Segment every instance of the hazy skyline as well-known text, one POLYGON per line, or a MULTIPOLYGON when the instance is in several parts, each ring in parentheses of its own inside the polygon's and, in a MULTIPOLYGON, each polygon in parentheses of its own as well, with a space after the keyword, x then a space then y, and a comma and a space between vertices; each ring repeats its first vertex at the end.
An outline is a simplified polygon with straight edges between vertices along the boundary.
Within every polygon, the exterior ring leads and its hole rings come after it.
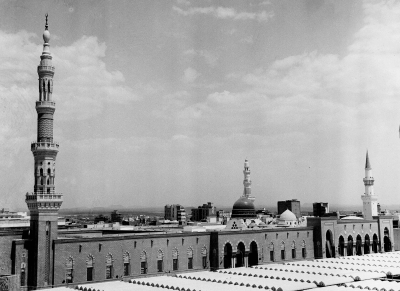
POLYGON ((245 158, 249 158, 255 207, 276 205, 277 200, 297 198, 303 203, 324 202, 362 206, 365 153, 368 148, 375 181, 375 192, 383 208, 396 204, 400 189, 399 109, 400 105, 400 1, 394 1, 68 1, 0 1, 0 151, 3 157, 0 172, 0 207, 26 209, 24 193, 33 191, 34 173, 30 143, 36 139, 37 121, 35 102, 38 98, 37 69, 42 49, 45 13, 49 13, 50 48, 55 68, 53 97, 57 105, 54 120, 54 138, 60 145, 55 178, 56 191, 65 194, 62 208, 124 205, 131 207, 162 206, 166 204, 199 205, 211 200, 218 206, 231 206, 243 191, 243 165, 245 158))

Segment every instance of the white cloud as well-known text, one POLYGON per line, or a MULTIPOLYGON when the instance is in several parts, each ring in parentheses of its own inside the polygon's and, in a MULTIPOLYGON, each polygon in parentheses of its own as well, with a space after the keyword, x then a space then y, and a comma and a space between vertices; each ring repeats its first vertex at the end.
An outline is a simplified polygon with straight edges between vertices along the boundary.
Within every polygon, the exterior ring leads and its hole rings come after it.
MULTIPOLYGON (((32 157, 29 151, 29 144, 36 139, 36 119, 35 102, 38 98, 38 85, 36 68, 39 64, 42 46, 35 43, 39 38, 34 34, 23 31, 13 34, 0 31, 0 125, 0 152, 4 153, 2 160, 1 176, 6 176, 5 172, 10 171, 12 167, 14 172, 20 173, 18 177, 4 187, 4 193, 25 192, 32 188, 31 170, 26 167, 26 160, 30 165, 32 157)), ((106 44, 98 42, 96 37, 83 37, 69 46, 55 46, 50 40, 50 49, 55 67, 53 97, 57 105, 56 119, 85 119, 101 113, 106 103, 114 103, 125 104, 138 98, 130 87, 126 86, 123 74, 118 71, 109 71, 102 59, 106 52, 106 44)), ((57 126, 55 134, 60 130, 57 126)))
POLYGON ((183 81, 187 83, 191 83, 195 81, 201 74, 199 73, 194 69, 190 67, 188 67, 184 72, 183 81))
MULTIPOLYGON (((235 72, 226 76, 230 80, 237 78, 237 82, 242 84, 244 89, 238 92, 228 88, 211 93, 201 102, 190 105, 176 113, 178 117, 188 123, 197 120, 196 133, 219 135, 221 139, 225 139, 227 148, 234 145, 228 141, 232 133, 241 134, 260 135, 257 145, 253 144, 248 147, 259 148, 261 156, 268 152, 272 154, 278 151, 282 154, 273 166, 279 171, 286 167, 282 159, 310 165, 320 170, 314 178, 308 178, 313 186, 305 185, 303 177, 294 171, 284 170, 296 176, 294 184, 299 185, 311 193, 333 193, 324 189, 322 181, 328 181, 334 167, 341 170, 337 180, 344 181, 352 179, 354 183, 340 183, 340 189, 334 189, 342 193, 354 193, 362 185, 354 182, 361 174, 354 170, 354 160, 359 158, 363 160, 367 146, 374 154, 374 158, 382 163, 375 166, 382 175, 390 169, 400 175, 395 164, 398 148, 398 132, 400 100, 400 22, 400 2, 375 2, 364 4, 365 17, 364 21, 365 25, 356 33, 353 42, 344 56, 314 52, 308 52, 278 60, 267 67, 260 68, 243 76, 235 72)), ((400 187, 389 182, 386 187, 380 184, 381 192, 396 193, 400 191, 400 187)), ((298 191, 282 184, 280 191, 298 191)), ((395 197, 388 193, 381 201, 386 202, 395 197)), ((349 203, 359 203, 359 195, 353 199, 349 199, 349 203)), ((227 10, 224 17, 232 17, 232 11, 227 10)), ((215 13, 210 8, 200 13, 215 13)), ((358 166, 362 168, 362 162, 358 166)))
POLYGON ((274 13, 272 11, 268 11, 268 12, 264 10, 260 12, 239 12, 235 9, 230 7, 216 7, 212 6, 208 7, 192 7, 186 10, 174 5, 173 10, 182 15, 187 16, 199 14, 207 15, 211 15, 217 18, 222 19, 245 20, 256 20, 260 22, 265 22, 269 20, 274 17, 274 13))
POLYGON ((189 49, 187 50, 183 51, 184 55, 191 57, 189 58, 192 58, 196 56, 204 58, 205 62, 211 67, 215 67, 219 58, 217 55, 210 52, 206 50, 200 50, 189 49))

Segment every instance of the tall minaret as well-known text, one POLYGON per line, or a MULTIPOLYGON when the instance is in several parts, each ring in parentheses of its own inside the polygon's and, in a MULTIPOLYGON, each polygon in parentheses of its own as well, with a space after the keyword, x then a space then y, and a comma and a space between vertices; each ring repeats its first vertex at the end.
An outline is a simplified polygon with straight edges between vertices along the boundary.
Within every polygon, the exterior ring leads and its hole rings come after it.
POLYGON ((51 285, 53 280, 52 276, 53 262, 51 247, 52 247, 53 240, 57 238, 58 211, 63 201, 63 195, 55 193, 55 163, 59 145, 53 141, 53 117, 55 110, 55 103, 52 99, 54 67, 52 65, 52 59, 49 42, 50 38, 46 13, 46 23, 43 35, 44 45, 40 63, 37 69, 39 80, 39 99, 36 103, 36 109, 38 116, 37 141, 31 144, 31 148, 34 158, 34 192, 26 194, 26 202, 31 215, 30 224, 30 233, 29 262, 28 285, 35 289, 51 285))
POLYGON ((363 179, 365 187, 365 193, 361 197, 363 201, 363 214, 365 219, 373 219, 373 216, 377 216, 378 215, 377 208, 377 197, 374 193, 373 185, 374 183, 374 179, 372 176, 372 170, 369 159, 368 152, 368 150, 366 156, 365 174, 365 178, 363 179))
POLYGON ((243 174, 244 174, 244 182, 243 180, 244 188, 243 197, 245 197, 249 199, 254 202, 255 198, 254 196, 251 196, 251 181, 250 174, 249 163, 247 159, 245 159, 243 174))

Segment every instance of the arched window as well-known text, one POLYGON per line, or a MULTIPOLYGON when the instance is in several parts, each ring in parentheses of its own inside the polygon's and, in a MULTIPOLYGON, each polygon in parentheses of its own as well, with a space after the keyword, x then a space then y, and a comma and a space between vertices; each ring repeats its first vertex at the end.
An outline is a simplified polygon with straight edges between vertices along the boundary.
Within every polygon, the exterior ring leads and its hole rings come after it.
POLYGON ((141 266, 141 274, 147 274, 147 255, 145 251, 143 251, 140 256, 141 266))
POLYGON ((21 287, 26 285, 26 265, 23 261, 21 264, 20 279, 20 285, 21 287))
POLYGON ((292 255, 292 259, 295 259, 296 257, 296 245, 294 240, 291 245, 292 255))
POLYGON ((340 256, 344 256, 345 245, 345 241, 343 236, 340 236, 339 239, 339 254, 340 256))
POLYGON ((157 259, 157 271, 159 272, 163 272, 163 259, 164 255, 162 251, 163 250, 158 250, 157 259))
POLYGON ((202 265, 204 269, 207 267, 207 250, 206 246, 203 246, 202 251, 201 249, 202 261, 202 265))
POLYGON ((281 244, 280 248, 281 246, 281 260, 285 260, 285 244, 282 240, 281 244))
POLYGON ((188 263, 188 269, 193 269, 193 250, 190 246, 187 251, 188 263))
POLYGON ((112 279, 113 277, 113 259, 112 254, 109 253, 106 257, 106 279, 112 279))
POLYGON ((378 253, 379 249, 379 242, 378 237, 375 233, 373 236, 373 241, 372 248, 374 253, 378 253))
POLYGON ((270 261, 273 262, 275 260, 274 255, 274 244, 271 242, 269 246, 270 254, 270 261))
POLYGON ((302 256, 304 260, 307 256, 306 245, 306 244, 304 240, 302 242, 302 256))
POLYGON ((70 257, 67 259, 66 266, 66 279, 65 279, 67 284, 73 283, 73 265, 73 259, 74 258, 70 257))
POLYGON ((123 257, 123 262, 124 276, 129 276, 130 274, 130 256, 129 252, 125 252, 124 256, 123 257))
POLYGON ((172 251, 173 266, 173 270, 175 271, 178 270, 178 258, 179 254, 177 248, 174 248, 172 251))
POLYGON ((51 171, 51 169, 49 167, 47 170, 47 173, 50 177, 51 171))
POLYGON ((87 281, 93 281, 94 279, 94 257, 92 255, 88 255, 88 256, 86 260, 87 276, 87 281))

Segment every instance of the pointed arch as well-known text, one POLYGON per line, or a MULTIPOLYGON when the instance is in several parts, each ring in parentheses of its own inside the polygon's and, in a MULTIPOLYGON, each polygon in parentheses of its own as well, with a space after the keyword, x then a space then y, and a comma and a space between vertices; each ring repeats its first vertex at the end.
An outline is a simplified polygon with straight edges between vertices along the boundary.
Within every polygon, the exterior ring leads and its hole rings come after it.
POLYGON ((201 250, 202 260, 202 265, 204 269, 207 268, 207 247, 204 245, 201 250))
POLYGON ((123 255, 123 264, 124 276, 129 276, 130 274, 130 254, 127 250, 123 255))
POLYGON ((113 255, 110 253, 109 252, 106 256, 106 263, 105 261, 106 267, 106 279, 112 279, 113 277, 114 270, 113 269, 113 261, 114 263, 113 255))
POLYGON ((163 272, 164 268, 164 263, 163 261, 164 257, 164 253, 160 248, 157 253, 157 268, 158 272, 163 272))
POLYGON ((258 246, 256 241, 254 239, 250 244, 250 250, 248 256, 248 260, 249 266, 259 265, 258 264, 258 246))
POLYGON ((147 274, 147 254, 145 250, 143 250, 140 255, 140 262, 141 270, 141 274, 147 274))
POLYGON ((230 268, 232 268, 232 257, 233 255, 232 246, 230 242, 225 242, 223 250, 224 258, 224 267, 225 269, 230 268))
POLYGON ((275 261, 274 250, 274 243, 272 242, 271 241, 268 247, 270 252, 270 260, 271 262, 275 261))
POLYGON ((74 260, 72 256, 69 256, 66 261, 66 271, 65 280, 67 284, 73 283, 73 279, 74 273, 73 271, 74 267, 74 260))
POLYGON ((95 260, 93 255, 89 254, 86 259, 86 265, 87 281, 93 281, 94 279, 94 262, 95 260))
POLYGON ((244 259, 245 255, 245 245, 243 241, 239 241, 238 245, 237 243, 236 260, 236 266, 234 267, 243 267, 245 263, 244 259))
POLYGON ((306 243, 304 239, 301 244, 302 250, 302 257, 304 260, 307 256, 306 243))
POLYGON ((189 246, 187 250, 188 265, 188 269, 193 269, 193 253, 194 255, 193 247, 189 246))
POLYGON ((296 257, 296 243, 293 239, 291 246, 292 259, 295 259, 296 257))

